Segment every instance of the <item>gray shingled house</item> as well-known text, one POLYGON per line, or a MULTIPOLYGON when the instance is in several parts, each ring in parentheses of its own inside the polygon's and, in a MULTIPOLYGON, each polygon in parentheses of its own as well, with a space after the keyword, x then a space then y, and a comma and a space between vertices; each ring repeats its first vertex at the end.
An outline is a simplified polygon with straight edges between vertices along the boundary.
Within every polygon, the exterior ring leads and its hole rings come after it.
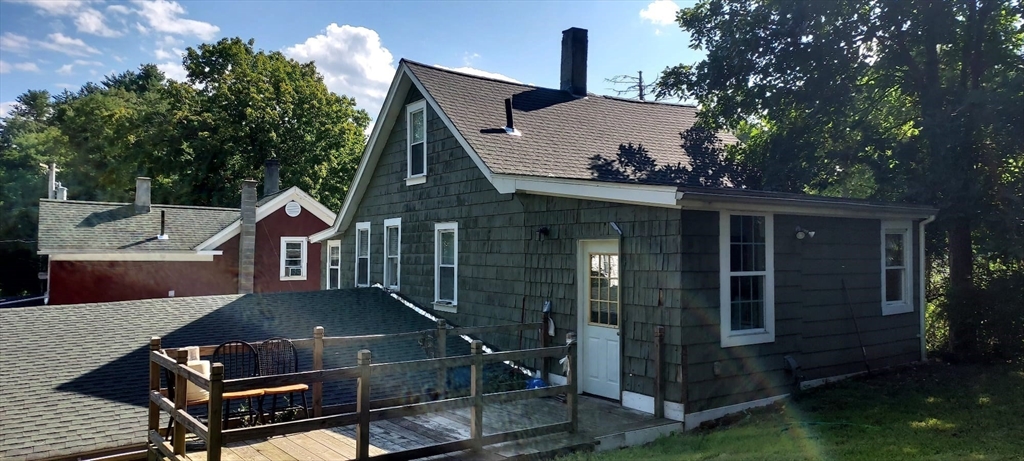
MULTIPOLYGON (((923 358, 923 229, 937 211, 928 207, 747 190, 734 184, 739 173, 721 160, 721 144, 736 141, 728 134, 709 135, 693 128, 696 107, 616 98, 586 93, 587 31, 574 28, 563 32, 559 90, 463 74, 402 59, 348 194, 333 226, 310 239, 324 242, 324 289, 381 283, 454 323, 465 326, 540 320, 542 307, 549 302, 559 343, 572 330, 580 338, 582 390, 646 412, 654 412, 654 327, 665 327, 665 415, 693 426, 701 421, 779 399, 799 385, 808 386, 872 369, 915 361, 923 358)), ((524 337, 494 335, 484 339, 503 348, 536 347, 537 334, 524 337)), ((548 370, 551 382, 562 380, 560 369, 548 370)))

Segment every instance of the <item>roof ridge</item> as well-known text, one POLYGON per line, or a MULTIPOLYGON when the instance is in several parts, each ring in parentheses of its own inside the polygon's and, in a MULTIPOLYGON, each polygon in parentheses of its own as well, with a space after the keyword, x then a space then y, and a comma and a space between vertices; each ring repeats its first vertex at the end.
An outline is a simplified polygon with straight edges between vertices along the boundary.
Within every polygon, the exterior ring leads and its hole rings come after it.
POLYGON ((447 73, 488 81, 531 88, 537 88, 555 91, 560 91, 562 90, 523 83, 519 83, 501 79, 462 72, 450 68, 427 64, 420 62, 411 60, 406 58, 402 58, 401 61, 406 63, 428 68, 447 73))
MULTIPOLYGON (((152 204, 151 207, 183 209, 213 210, 220 211, 239 211, 240 208, 203 206, 167 204, 152 204)), ((134 205, 130 202, 108 202, 100 201, 70 200, 45 199, 41 198, 39 202, 66 203, 70 203, 92 205, 118 205, 123 206, 134 205)))
POLYGON ((691 104, 679 102, 658 101, 656 100, 652 101, 632 99, 619 96, 605 95, 600 95, 588 94, 589 97, 591 95, 615 101, 643 104, 662 105, 674 107, 681 107, 697 109, 697 104, 691 104))

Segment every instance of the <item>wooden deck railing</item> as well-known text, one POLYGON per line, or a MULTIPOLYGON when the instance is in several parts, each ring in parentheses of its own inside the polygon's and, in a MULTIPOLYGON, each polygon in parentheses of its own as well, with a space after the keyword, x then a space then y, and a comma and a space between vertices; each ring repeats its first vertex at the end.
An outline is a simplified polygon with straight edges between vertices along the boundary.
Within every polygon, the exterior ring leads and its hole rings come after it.
MULTIPOLYGON (((185 453, 185 433, 190 431, 207 443, 207 461, 220 461, 221 446, 227 443, 356 424, 356 459, 369 459, 369 424, 374 421, 470 407, 470 438, 409 450, 374 456, 375 460, 417 458, 467 449, 479 449, 486 445, 553 432, 575 432, 577 428, 577 407, 576 346, 574 340, 563 346, 547 347, 545 334, 539 348, 484 354, 482 341, 472 341, 470 355, 445 357, 446 336, 541 328, 541 323, 461 328, 448 328, 441 319, 437 329, 435 358, 394 363, 372 363, 372 351, 364 349, 357 353, 357 366, 323 370, 323 353, 327 346, 364 345, 382 341, 421 336, 424 331, 386 335, 343 337, 324 337, 323 327, 315 327, 313 338, 293 340, 296 348, 313 348, 313 370, 295 373, 224 380, 222 364, 213 363, 209 379, 187 367, 187 352, 183 349, 160 349, 160 338, 152 338, 150 345, 150 390, 149 439, 152 445, 151 455, 177 459, 185 453), (312 384, 313 414, 304 419, 252 427, 224 428, 222 418, 222 393, 290 385, 312 384), (371 377, 436 370, 442 398, 448 368, 470 366, 471 381, 469 395, 411 404, 402 399, 370 400, 371 377), (526 399, 552 396, 566 394, 567 422, 483 436, 483 409, 488 405, 526 399), (535 359, 544 361, 568 356, 569 366, 565 385, 505 392, 483 393, 484 366, 489 363, 521 361, 535 359), (339 405, 324 408, 322 404, 323 382, 357 378, 356 405, 339 405), (186 412, 186 391, 189 381, 209 393, 208 424, 204 424, 186 412), (172 371, 175 381, 175 400, 171 401, 160 392, 160 368, 172 371), (170 444, 164 441, 159 429, 160 411, 170 414, 176 423, 170 444)), ((201 346, 200 356, 211 355, 215 346, 201 346)))

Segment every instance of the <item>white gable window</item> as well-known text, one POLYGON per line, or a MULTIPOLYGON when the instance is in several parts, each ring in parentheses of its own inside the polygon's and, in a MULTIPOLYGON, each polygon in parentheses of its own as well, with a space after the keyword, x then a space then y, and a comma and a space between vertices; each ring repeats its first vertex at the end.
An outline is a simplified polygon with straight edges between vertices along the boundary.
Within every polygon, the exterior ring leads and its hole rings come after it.
POLYGON ((307 276, 306 266, 307 264, 307 242, 305 237, 281 237, 280 268, 280 280, 306 280, 307 276))
POLYGON ((720 291, 721 345, 727 347, 773 342, 775 338, 773 216, 769 214, 734 214, 720 212, 720 291))
POLYGON ((435 308, 442 311, 454 312, 457 304, 458 282, 458 223, 435 223, 435 308))
POLYGON ((427 148, 426 121, 426 106, 425 101, 421 100, 406 106, 407 124, 407 185, 421 184, 426 182, 427 148))
POLYGON ((911 223, 907 221, 883 221, 881 237, 881 275, 882 315, 889 315, 912 312, 913 308, 911 301, 911 284, 912 278, 910 269, 911 223))
POLYGON ((385 230, 384 267, 384 284, 387 288, 398 290, 400 286, 400 259, 401 237, 401 218, 391 218, 384 221, 385 230))
POLYGON ((339 289, 341 286, 340 267, 341 251, 340 241, 336 240, 327 241, 327 284, 326 282, 327 289, 339 289))
POLYGON ((360 222, 356 224, 355 266, 355 285, 358 287, 364 287, 369 286, 370 282, 370 222, 360 222))

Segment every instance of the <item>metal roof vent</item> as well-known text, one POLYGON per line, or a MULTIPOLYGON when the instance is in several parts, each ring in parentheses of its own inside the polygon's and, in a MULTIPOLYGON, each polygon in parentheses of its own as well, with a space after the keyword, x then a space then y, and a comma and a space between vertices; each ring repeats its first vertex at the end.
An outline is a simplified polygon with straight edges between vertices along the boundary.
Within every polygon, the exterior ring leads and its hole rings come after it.
POLYGON ((160 216, 160 232, 157 237, 158 240, 168 240, 169 238, 165 231, 165 211, 161 209, 160 216))
POLYGON ((505 103, 506 125, 504 129, 507 134, 515 136, 521 136, 521 132, 516 129, 514 125, 513 115, 512 110, 512 98, 505 98, 505 103))

